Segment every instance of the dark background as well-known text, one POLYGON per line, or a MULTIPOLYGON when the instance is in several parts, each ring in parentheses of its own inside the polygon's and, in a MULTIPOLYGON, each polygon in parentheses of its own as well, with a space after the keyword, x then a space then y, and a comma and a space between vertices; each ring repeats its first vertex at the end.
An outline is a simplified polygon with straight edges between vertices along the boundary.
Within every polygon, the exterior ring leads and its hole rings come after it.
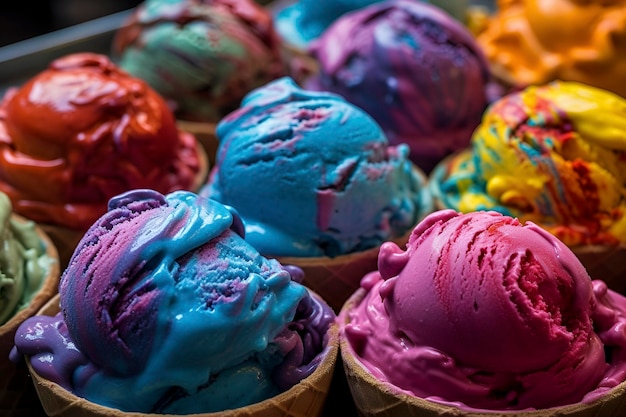
MULTIPOLYGON (((132 8, 139 4, 141 0, 10 0, 3 3, 0 13, 0 47, 26 39, 51 32, 101 17, 132 8)), ((469 0, 470 4, 486 6, 493 9, 495 0, 469 0)), ((265 4, 272 0, 257 0, 258 3, 265 4)))
POLYGON ((6 45, 94 19, 134 7, 139 4, 140 0, 9 0, 3 4, 0 13, 0 46, 6 45))

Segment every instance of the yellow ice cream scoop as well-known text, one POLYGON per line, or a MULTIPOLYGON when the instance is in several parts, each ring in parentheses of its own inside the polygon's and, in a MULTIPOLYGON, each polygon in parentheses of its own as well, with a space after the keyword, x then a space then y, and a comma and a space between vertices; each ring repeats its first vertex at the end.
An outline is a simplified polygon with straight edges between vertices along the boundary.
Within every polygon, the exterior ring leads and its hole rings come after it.
POLYGON ((472 149, 457 155, 451 163, 441 165, 433 175, 444 205, 466 212, 484 209, 494 209, 541 225, 569 245, 606 244, 613 245, 626 242, 626 100, 616 94, 580 83, 556 81, 543 86, 534 86, 506 96, 491 105, 472 138, 472 149))

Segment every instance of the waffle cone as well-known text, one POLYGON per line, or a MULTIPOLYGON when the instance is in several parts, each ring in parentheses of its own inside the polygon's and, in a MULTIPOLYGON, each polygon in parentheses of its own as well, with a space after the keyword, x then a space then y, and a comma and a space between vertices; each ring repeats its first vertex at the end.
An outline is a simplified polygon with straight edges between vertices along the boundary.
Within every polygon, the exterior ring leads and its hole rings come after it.
MULTIPOLYGON (((36 226, 37 233, 46 246, 48 256, 58 261, 51 263, 50 268, 41 288, 27 307, 19 312, 7 322, 0 327, 0 354, 2 358, 0 362, 0 415, 7 417, 31 417, 41 413, 41 408, 25 363, 23 362, 17 364, 8 360, 9 353, 13 347, 15 333, 20 324, 29 317, 35 315, 40 308, 57 293, 60 273, 57 251, 52 241, 40 227, 36 226)), ((26 221, 20 216, 13 214, 17 218, 26 221)))
MULTIPOLYGON (((331 385, 333 374, 339 355, 338 328, 335 322, 329 330, 329 336, 324 358, 312 374, 288 390, 276 396, 261 402, 245 407, 213 413, 189 414, 188 417, 320 417, 331 385)), ((96 404, 74 395, 57 384, 43 378, 34 371, 27 358, 28 368, 32 376, 37 393, 47 415, 51 417, 128 417, 132 416, 181 417, 178 415, 135 413, 124 412, 96 404)), ((39 311, 39 315, 55 315, 59 310, 59 296, 57 295, 39 311)))
MULTIPOLYGON (((515 417, 597 417, 620 416, 626 415, 626 381, 620 384, 595 401, 587 404, 577 404, 540 410, 526 411, 463 411, 457 407, 437 403, 405 394, 399 391, 390 384, 379 381, 365 369, 355 354, 345 337, 340 333, 340 346, 341 358, 349 388, 360 417, 494 417, 498 416, 515 417)), ((346 312, 361 301, 366 293, 364 289, 359 289, 345 303, 339 316, 340 328, 349 320, 346 312)))
POLYGON ((589 245, 571 248, 574 253, 585 267, 591 278, 601 280, 605 282, 609 288, 622 294, 626 294, 626 245, 621 245, 614 247, 589 245))
POLYGON ((212 159, 215 155, 215 150, 211 151, 207 150, 204 144, 202 144, 202 140, 198 139, 196 141, 197 149, 197 153, 199 161, 199 166, 200 168, 192 185, 191 190, 195 192, 199 192, 206 182, 210 169, 212 165, 212 159))
POLYGON ((194 135, 205 151, 205 158, 208 162, 208 166, 212 166, 215 165, 215 159, 219 142, 216 135, 216 123, 188 121, 184 120, 177 120, 177 124, 180 129, 194 135))
POLYGON ((85 233, 82 231, 61 226, 49 224, 39 224, 39 227, 41 227, 54 243, 58 250, 58 253, 61 270, 64 270, 67 266, 72 255, 77 245, 85 233))

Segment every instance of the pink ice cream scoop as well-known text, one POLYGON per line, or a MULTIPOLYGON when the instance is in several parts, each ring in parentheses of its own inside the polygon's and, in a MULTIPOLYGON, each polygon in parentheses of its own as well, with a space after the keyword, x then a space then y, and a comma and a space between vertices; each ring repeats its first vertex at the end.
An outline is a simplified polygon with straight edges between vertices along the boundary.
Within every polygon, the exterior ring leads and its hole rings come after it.
POLYGON ((499 410, 520 409, 538 409, 592 400, 624 380, 626 367, 626 333, 620 330, 626 323, 626 298, 608 289, 602 281, 591 281, 583 266, 569 249, 555 237, 532 223, 521 224, 517 219, 494 212, 476 212, 461 214, 451 210, 442 210, 427 216, 413 231, 405 251, 392 243, 383 244, 379 257, 379 269, 363 278, 362 287, 368 291, 363 300, 351 310, 345 311, 348 323, 342 331, 356 355, 375 376, 396 386, 401 391, 435 401, 460 403, 466 408, 499 410))

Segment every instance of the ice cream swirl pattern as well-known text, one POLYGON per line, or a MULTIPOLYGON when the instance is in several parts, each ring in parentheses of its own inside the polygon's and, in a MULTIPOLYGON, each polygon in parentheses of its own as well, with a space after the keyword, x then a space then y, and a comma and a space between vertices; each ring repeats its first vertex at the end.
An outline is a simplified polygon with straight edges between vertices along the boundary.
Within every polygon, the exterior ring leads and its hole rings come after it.
POLYGON ((214 411, 246 405, 272 396, 292 386, 314 370, 324 343, 324 333, 335 316, 312 297, 304 287, 292 280, 292 274, 276 261, 263 258, 243 240, 241 223, 225 206, 182 190, 165 196, 151 190, 134 190, 111 199, 107 213, 93 225, 80 243, 61 280, 60 288, 62 313, 54 317, 36 317, 22 325, 15 341, 19 350, 31 356, 33 367, 41 375, 94 402, 126 411, 165 413, 194 413, 214 411))
POLYGON ((447 167, 441 167, 434 177, 440 187, 444 205, 465 212, 483 209, 492 209, 540 224, 570 246, 590 244, 615 244, 626 241, 626 100, 610 92, 572 82, 555 82, 545 86, 528 88, 518 93, 509 95, 494 103, 473 135, 471 150, 461 154, 447 167))
POLYGON ((310 47, 311 53, 319 62, 320 70, 306 83, 309 88, 336 93, 367 112, 382 126, 391 144, 407 143, 410 147, 412 160, 427 173, 445 156, 468 145, 472 132, 477 126, 488 103, 487 89, 490 80, 488 64, 469 30, 456 20, 435 6, 412 0, 383 1, 340 17, 310 47))
POLYGON ((286 75, 287 68, 282 60, 279 37, 275 31, 270 13, 252 0, 147 0, 138 6, 128 22, 117 33, 114 42, 114 53, 121 67, 130 73, 146 81, 157 91, 171 101, 175 113, 179 119, 206 122, 216 122, 230 111, 236 109, 244 95, 249 91, 273 79, 286 75))
POLYGON ((366 113, 335 94, 309 91, 300 88, 289 78, 282 78, 252 92, 243 100, 241 108, 224 118, 218 125, 217 134, 220 141, 216 164, 210 176, 209 183, 201 193, 236 208, 245 222, 247 239, 263 254, 278 256, 332 257, 375 247, 384 241, 405 235, 432 204, 424 182, 408 158, 409 149, 406 145, 390 146, 379 125, 366 113))

